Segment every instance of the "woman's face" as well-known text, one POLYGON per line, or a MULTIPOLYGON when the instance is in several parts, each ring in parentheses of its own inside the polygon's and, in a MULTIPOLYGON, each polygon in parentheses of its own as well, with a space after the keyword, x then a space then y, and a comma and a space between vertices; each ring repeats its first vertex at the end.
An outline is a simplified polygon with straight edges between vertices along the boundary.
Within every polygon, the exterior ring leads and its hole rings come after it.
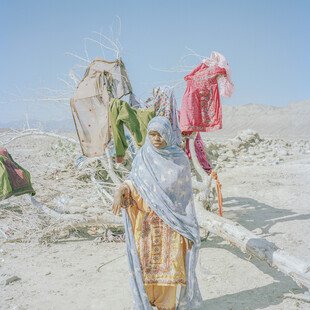
POLYGON ((150 140, 153 146, 159 149, 164 147, 168 145, 167 144, 163 137, 159 134, 159 132, 151 130, 148 135, 149 135, 150 140))

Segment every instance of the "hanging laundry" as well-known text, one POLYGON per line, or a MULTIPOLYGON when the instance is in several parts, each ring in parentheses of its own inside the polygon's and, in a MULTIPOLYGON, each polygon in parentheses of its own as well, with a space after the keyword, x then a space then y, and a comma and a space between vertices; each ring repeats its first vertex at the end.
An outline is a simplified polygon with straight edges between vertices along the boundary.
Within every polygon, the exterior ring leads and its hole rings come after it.
MULTIPOLYGON (((205 150, 205 146, 200 134, 201 133, 197 133, 197 134, 194 141, 195 153, 196 151, 197 158, 201 166, 205 172, 206 172, 209 176, 212 171, 212 167, 210 163, 208 162, 205 150)), ((187 136, 186 139, 185 151, 189 159, 191 159, 191 154, 189 144, 189 139, 187 136)))
MULTIPOLYGON (((113 99, 110 101, 109 116, 109 120, 113 136, 116 156, 116 162, 122 162, 128 146, 124 127, 125 125, 133 137, 138 147, 142 146, 145 140, 146 131, 147 125, 151 118, 158 116, 164 116, 169 119, 172 126, 176 143, 180 146, 182 141, 180 128, 178 123, 177 110, 177 103, 172 88, 167 86, 155 88, 153 91, 153 97, 149 99, 147 104, 139 104, 140 108, 137 108, 138 104, 131 106, 126 102, 122 100, 113 99), (141 106, 149 106, 146 108, 141 108, 141 106)), ((134 95, 130 97, 136 100, 134 95)))
MULTIPOLYGON (((176 140, 178 145, 181 145, 182 137, 178 119, 179 115, 177 108, 177 103, 174 95, 173 88, 167 86, 162 87, 158 87, 153 90, 153 103, 155 110, 156 116, 164 116, 168 118, 172 126, 176 140)), ((205 146, 203 140, 198 132, 194 142, 195 150, 199 162, 203 169, 210 175, 212 168, 207 159, 205 151, 205 146)), ((186 138, 185 151, 189 159, 191 159, 191 156, 189 146, 189 140, 190 139, 186 138)))
POLYGON ((88 157, 102 156, 111 137, 109 126, 108 112, 109 108, 109 102, 111 98, 121 98, 133 92, 127 75, 125 67, 121 59, 111 62, 100 59, 96 59, 88 67, 82 80, 78 86, 75 94, 70 103, 76 128, 83 154, 88 157))
POLYGON ((217 66, 226 70, 226 75, 220 75, 218 78, 218 83, 220 91, 220 95, 226 97, 230 97, 233 93, 234 89, 234 85, 231 79, 230 68, 230 67, 225 57, 221 54, 217 52, 212 52, 210 57, 201 61, 204 63, 209 67, 213 67, 217 66))
POLYGON ((35 191, 32 187, 30 173, 25 169, 21 167, 18 163, 14 161, 12 157, 5 148, 0 148, 0 200, 6 199, 13 195, 18 196, 18 195, 27 194, 35 195, 35 191))
POLYGON ((216 52, 213 52, 210 58, 206 59, 202 63, 186 76, 184 78, 187 83, 187 87, 182 100, 182 104, 180 112, 180 126, 183 134, 189 134, 192 132, 209 132, 222 128, 222 109, 220 101, 219 80, 220 79, 222 88, 221 93, 226 96, 231 96, 233 90, 233 86, 229 74, 229 67, 224 56, 216 52))
POLYGON ((130 106, 134 107, 135 108, 146 108, 146 107, 143 101, 136 97, 137 96, 133 93, 131 93, 129 97, 129 102, 130 106))
POLYGON ((109 114, 109 119, 112 133, 114 141, 115 150, 116 154, 116 162, 121 163, 128 147, 125 134, 125 130, 124 125, 129 130, 137 145, 137 146, 141 147, 145 140, 146 135, 146 131, 148 123, 155 115, 154 107, 143 109, 137 109, 130 106, 127 102, 117 99, 113 99, 110 101, 109 114))
POLYGON ((161 87, 155 88, 153 92, 154 96, 153 104, 155 109, 156 116, 163 116, 169 119, 172 127, 175 139, 177 145, 180 145, 182 141, 181 132, 178 120, 177 102, 174 95, 173 88, 168 86, 161 87))

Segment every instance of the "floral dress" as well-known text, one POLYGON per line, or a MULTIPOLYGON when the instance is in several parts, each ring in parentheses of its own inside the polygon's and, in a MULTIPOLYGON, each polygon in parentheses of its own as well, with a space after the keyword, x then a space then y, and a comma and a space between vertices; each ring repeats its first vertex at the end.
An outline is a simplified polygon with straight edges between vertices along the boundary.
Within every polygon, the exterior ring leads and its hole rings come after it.
POLYGON ((226 76, 226 70, 217 66, 208 67, 205 63, 202 63, 184 78, 187 83, 186 91, 183 96, 181 109, 180 112, 180 125, 182 133, 201 132, 207 132, 222 128, 222 111, 220 101, 220 96, 218 84, 218 77, 222 76, 226 76))
POLYGON ((175 309, 177 284, 186 285, 186 275, 185 260, 188 243, 187 239, 182 236, 165 223, 155 212, 151 210, 136 190, 131 181, 127 180, 125 183, 129 186, 134 203, 127 210, 131 223, 134 235, 137 250, 139 257, 145 289, 150 301, 152 305, 156 305, 160 309, 175 309))

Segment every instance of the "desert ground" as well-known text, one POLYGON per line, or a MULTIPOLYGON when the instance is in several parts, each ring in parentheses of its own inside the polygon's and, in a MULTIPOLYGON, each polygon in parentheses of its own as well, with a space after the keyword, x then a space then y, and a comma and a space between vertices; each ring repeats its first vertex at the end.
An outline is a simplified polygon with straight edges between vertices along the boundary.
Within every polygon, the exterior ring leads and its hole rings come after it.
MULTIPOLYGON (((223 130, 204 135, 209 159, 214 166, 218 165, 218 174, 222 184, 224 217, 231 219, 303 261, 310 262, 310 208, 310 101, 281 108, 257 105, 250 105, 235 107, 224 106, 223 130)), ((92 227, 88 227, 88 234, 75 233, 31 204, 29 198, 21 196, 0 201, 0 309, 32 310, 36 309, 97 310, 110 310, 132 309, 132 301, 124 242, 106 242, 99 235, 104 232, 104 227, 91 233, 92 227), (64 227, 55 239, 52 233, 56 227, 64 227)), ((201 230, 202 242, 197 270, 198 279, 203 296, 202 309, 215 310, 253 310, 258 309, 279 310, 310 309, 310 304, 302 299, 310 294, 304 289, 298 286, 292 279, 254 257, 241 251, 230 243, 211 233, 206 239, 206 231, 201 230)), ((120 219, 110 214, 111 205, 105 205, 85 173, 76 169, 75 163, 81 152, 79 147, 65 141, 51 137, 33 135, 17 139, 6 146, 14 159, 31 173, 37 201, 58 212, 77 216, 90 217, 107 214, 117 224, 120 219)), ((62 134, 76 138, 75 132, 62 134)))

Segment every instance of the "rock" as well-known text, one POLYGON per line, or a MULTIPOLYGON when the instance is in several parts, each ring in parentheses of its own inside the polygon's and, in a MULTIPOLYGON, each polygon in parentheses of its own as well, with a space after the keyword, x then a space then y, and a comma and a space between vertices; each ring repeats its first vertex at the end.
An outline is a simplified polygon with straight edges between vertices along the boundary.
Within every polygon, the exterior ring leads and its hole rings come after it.
POLYGON ((235 156, 233 152, 230 150, 226 153, 226 156, 230 157, 234 157, 235 156))
POLYGON ((113 237, 112 231, 108 229, 106 233, 106 238, 108 242, 112 242, 114 238, 113 237))
POLYGON ((258 133, 253 130, 249 129, 248 129, 239 133, 236 138, 238 138, 243 142, 248 142, 248 143, 257 141, 259 142, 261 140, 258 133))
POLYGON ((256 229, 252 230, 252 232, 258 235, 261 235, 263 232, 261 228, 254 228, 256 229))
POLYGON ((80 207, 76 207, 72 206, 68 208, 67 207, 66 211, 71 214, 84 213, 86 212, 85 208, 80 207))
POLYGON ((97 245, 101 243, 104 242, 104 238, 101 236, 97 237, 92 241, 97 245))
POLYGON ((218 159, 219 162, 223 162, 227 160, 228 158, 228 156, 224 155, 220 155, 218 159))
POLYGON ((252 157, 246 156, 245 156, 241 158, 241 161, 246 162, 253 162, 254 161, 252 157))
POLYGON ((88 214, 100 214, 104 213, 104 209, 99 207, 91 207, 93 208, 88 208, 87 211, 88 214))
POLYGON ((287 150, 283 149, 279 149, 281 150, 277 150, 277 155, 280 156, 285 156, 289 155, 287 150))
POLYGON ((238 139, 232 139, 228 141, 228 147, 231 149, 237 150, 241 148, 242 146, 242 141, 238 139))
POLYGON ((218 150, 218 155, 220 156, 225 154, 226 153, 226 149, 222 149, 224 148, 218 150))
POLYGON ((101 229, 100 227, 97 231, 98 234, 103 234, 105 231, 105 229, 101 227, 101 229))
POLYGON ((251 155, 255 155, 256 153, 253 148, 249 148, 248 150, 248 154, 251 155))
POLYGON ((278 165, 280 161, 279 158, 274 159, 272 162, 271 160, 271 164, 276 165, 278 165))
POLYGON ((90 227, 87 231, 88 234, 92 236, 97 235, 97 228, 95 227, 90 227))
POLYGON ((7 279, 6 280, 5 285, 8 285, 14 282, 21 280, 22 279, 17 276, 13 276, 7 279))
POLYGON ((256 157, 260 159, 265 158, 265 154, 263 153, 261 153, 257 155, 258 156, 256 157))
POLYGON ((234 168, 235 165, 231 163, 227 163, 226 165, 225 163, 226 168, 234 168))
POLYGON ((5 301, 9 301, 15 299, 12 297, 8 298, 6 298, 5 301))
POLYGON ((68 238, 70 234, 69 230, 65 229, 66 230, 61 230, 58 235, 58 238, 61 239, 68 238))

